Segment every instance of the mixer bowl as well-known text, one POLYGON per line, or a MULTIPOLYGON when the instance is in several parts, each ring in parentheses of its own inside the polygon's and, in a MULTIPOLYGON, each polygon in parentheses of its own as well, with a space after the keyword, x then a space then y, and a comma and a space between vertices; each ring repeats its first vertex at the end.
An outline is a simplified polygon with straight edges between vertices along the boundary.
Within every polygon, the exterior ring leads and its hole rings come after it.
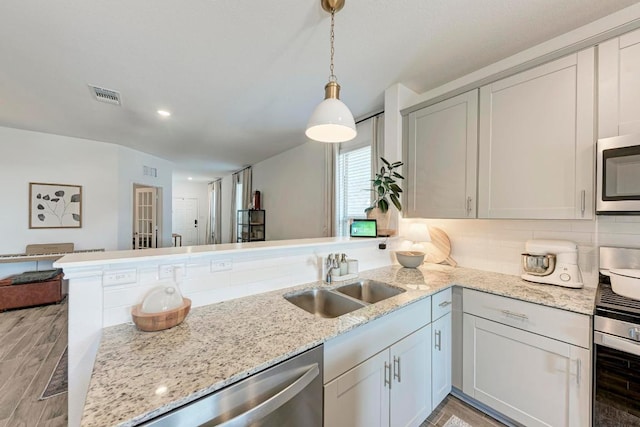
POLYGON ((556 261, 556 255, 552 254, 546 254, 542 255, 536 254, 522 253, 522 265, 525 273, 536 276, 547 276, 554 272, 556 261))

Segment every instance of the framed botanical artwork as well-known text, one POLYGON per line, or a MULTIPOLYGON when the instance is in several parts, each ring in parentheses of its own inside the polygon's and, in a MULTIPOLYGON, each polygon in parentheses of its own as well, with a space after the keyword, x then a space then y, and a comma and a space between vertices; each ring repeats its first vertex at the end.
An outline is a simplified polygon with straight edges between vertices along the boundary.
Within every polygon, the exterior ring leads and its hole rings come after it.
POLYGON ((77 185, 42 183, 29 183, 29 229, 48 228, 81 228, 82 224, 82 187, 77 185))

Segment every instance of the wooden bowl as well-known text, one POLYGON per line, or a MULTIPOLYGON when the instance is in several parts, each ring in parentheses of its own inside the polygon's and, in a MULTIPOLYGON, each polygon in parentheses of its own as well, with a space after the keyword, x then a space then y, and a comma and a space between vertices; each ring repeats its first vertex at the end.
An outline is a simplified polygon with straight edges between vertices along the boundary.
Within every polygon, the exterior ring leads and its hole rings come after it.
POLYGON ((186 317, 190 310, 191 304, 191 300, 187 298, 183 298, 183 303, 181 306, 174 309, 159 313, 143 313, 141 310, 141 304, 132 307, 131 313, 134 323, 140 330, 150 332, 163 330, 171 328, 181 323, 186 317))

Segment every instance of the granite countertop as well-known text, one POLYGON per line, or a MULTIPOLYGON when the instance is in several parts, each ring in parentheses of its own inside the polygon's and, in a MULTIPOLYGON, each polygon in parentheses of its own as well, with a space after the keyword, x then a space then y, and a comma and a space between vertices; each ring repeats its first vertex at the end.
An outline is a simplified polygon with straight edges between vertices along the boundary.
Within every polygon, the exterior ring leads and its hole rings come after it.
POLYGON ((82 426, 135 425, 190 402, 320 344, 331 338, 448 287, 456 285, 588 315, 593 315, 596 288, 572 289, 526 282, 515 276, 469 269, 427 264, 419 269, 406 269, 397 265, 361 272, 360 278, 374 279, 405 288, 407 292, 334 319, 318 318, 286 301, 282 295, 312 287, 337 287, 317 282, 202 307, 194 308, 182 324, 169 330, 151 333, 140 331, 128 324, 105 328, 96 359, 82 418, 82 426))

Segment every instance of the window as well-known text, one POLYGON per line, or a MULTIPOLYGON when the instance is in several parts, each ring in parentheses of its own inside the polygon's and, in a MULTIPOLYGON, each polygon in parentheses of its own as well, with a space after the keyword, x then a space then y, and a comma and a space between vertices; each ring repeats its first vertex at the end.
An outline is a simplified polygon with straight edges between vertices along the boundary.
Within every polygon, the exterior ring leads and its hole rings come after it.
POLYGON ((369 190, 371 186, 371 145, 362 147, 346 151, 341 148, 338 158, 338 176, 337 183, 338 187, 337 196, 337 231, 339 236, 345 236, 349 234, 349 223, 352 218, 366 218, 365 209, 370 206, 371 194, 369 190))
POLYGON ((366 217, 365 211, 371 204, 372 195, 370 191, 373 165, 371 159, 375 159, 376 163, 383 146, 383 115, 379 114, 356 124, 357 130, 357 136, 353 140, 340 144, 334 165, 335 177, 334 231, 336 236, 349 236, 350 219, 366 217))

